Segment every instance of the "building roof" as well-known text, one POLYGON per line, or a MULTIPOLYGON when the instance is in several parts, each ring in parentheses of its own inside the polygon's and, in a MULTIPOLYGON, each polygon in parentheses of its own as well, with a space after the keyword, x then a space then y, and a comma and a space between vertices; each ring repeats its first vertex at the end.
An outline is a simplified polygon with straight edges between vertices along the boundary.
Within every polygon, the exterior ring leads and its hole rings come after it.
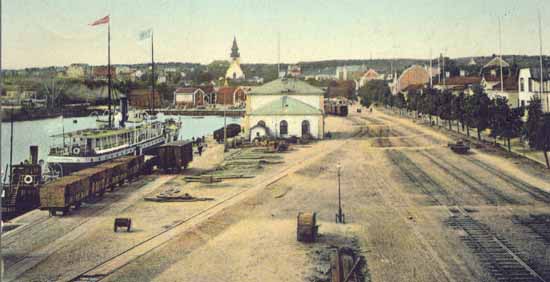
POLYGON ((498 57, 495 57, 485 65, 484 66, 483 68, 489 68, 496 67, 500 67, 500 66, 502 62, 502 67, 510 67, 509 63, 508 63, 504 60, 497 56, 498 57))
MULTIPOLYGON (((540 68, 532 67, 531 69, 530 67, 531 78, 535 80, 540 81, 541 79, 541 72, 540 68)), ((546 81, 550 80, 550 70, 548 69, 544 69, 543 67, 543 77, 544 81, 546 81)))
MULTIPOLYGON (((508 76, 503 78, 504 85, 503 89, 506 91, 516 91, 519 89, 518 84, 518 77, 508 76)), ((500 80, 498 83, 494 85, 492 89, 495 90, 499 90, 501 89, 501 85, 500 80)))
POLYGON ((321 115, 322 111, 314 107, 301 101, 288 96, 283 96, 249 113, 249 115, 321 115))
POLYGON ((175 93, 180 94, 191 94, 198 90, 202 90, 200 88, 190 87, 180 87, 175 90, 175 93))
MULTIPOLYGON (((456 76, 454 77, 446 78, 445 80, 445 84, 450 86, 455 85, 467 85, 480 84, 482 79, 481 77, 477 76, 464 77, 462 76, 456 76)), ((444 81, 441 81, 436 84, 438 85, 442 85, 444 81)))
POLYGON ((283 94, 292 95, 323 95, 324 93, 321 89, 313 86, 303 81, 291 78, 285 79, 277 79, 263 85, 252 90, 248 95, 279 95, 283 94))
POLYGON ((327 97, 330 98, 344 97, 349 99, 350 98, 351 98, 353 91, 353 87, 351 91, 350 92, 350 88, 346 86, 330 86, 327 91, 327 97))

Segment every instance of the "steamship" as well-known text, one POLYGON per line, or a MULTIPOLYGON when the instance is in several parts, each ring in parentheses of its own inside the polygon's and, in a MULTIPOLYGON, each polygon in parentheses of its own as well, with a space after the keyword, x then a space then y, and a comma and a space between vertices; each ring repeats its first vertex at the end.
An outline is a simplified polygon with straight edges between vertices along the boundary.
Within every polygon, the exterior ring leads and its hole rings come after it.
POLYGON ((127 101, 121 99, 121 114, 116 116, 120 116, 120 120, 115 119, 112 123, 119 125, 116 127, 110 126, 80 130, 52 136, 55 139, 54 144, 59 144, 50 147, 47 162, 50 173, 59 176, 69 175, 73 172, 99 164, 116 158, 121 156, 146 154, 154 148, 166 143, 177 141, 181 127, 181 123, 172 119, 161 121, 144 118, 142 122, 138 123, 134 122, 127 126, 128 116, 127 105, 127 101))

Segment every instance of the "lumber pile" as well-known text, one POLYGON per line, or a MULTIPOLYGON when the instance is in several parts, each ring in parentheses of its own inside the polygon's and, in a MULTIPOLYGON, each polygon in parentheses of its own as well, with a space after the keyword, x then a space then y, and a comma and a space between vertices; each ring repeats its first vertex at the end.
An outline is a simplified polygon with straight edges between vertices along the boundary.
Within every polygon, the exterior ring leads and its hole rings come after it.
POLYGON ((147 197, 143 198, 147 201, 162 202, 190 202, 205 201, 209 201, 214 200, 213 198, 197 197, 192 196, 187 193, 182 193, 179 189, 173 188, 160 193, 153 197, 147 197))

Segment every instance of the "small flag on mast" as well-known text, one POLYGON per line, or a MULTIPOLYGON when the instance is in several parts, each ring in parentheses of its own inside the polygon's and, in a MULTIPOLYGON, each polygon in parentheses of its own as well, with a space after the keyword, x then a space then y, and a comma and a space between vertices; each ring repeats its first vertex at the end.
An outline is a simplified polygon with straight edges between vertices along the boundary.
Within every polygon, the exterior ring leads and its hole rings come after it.
POLYGON ((107 16, 104 17, 95 21, 96 22, 91 23, 90 26, 94 26, 104 24, 109 23, 110 18, 108 14, 107 16))
POLYGON ((148 39, 152 37, 152 29, 149 29, 139 32, 138 37, 139 40, 143 40, 148 39))

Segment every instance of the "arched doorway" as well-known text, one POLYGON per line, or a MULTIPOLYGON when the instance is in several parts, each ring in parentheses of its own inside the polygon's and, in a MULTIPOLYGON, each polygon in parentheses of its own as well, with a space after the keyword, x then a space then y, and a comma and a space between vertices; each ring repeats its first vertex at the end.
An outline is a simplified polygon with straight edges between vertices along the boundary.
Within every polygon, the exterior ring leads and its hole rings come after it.
POLYGON ((283 135, 287 135, 288 133, 288 125, 287 121, 284 120, 280 122, 280 131, 279 131, 281 136, 283 135))
POLYGON ((305 121, 302 121, 301 129, 302 133, 302 136, 306 135, 310 135, 310 124, 308 120, 303 120, 305 121))
POLYGON ((257 126, 258 125, 265 127, 266 127, 266 125, 265 121, 261 120, 257 122, 257 126))

